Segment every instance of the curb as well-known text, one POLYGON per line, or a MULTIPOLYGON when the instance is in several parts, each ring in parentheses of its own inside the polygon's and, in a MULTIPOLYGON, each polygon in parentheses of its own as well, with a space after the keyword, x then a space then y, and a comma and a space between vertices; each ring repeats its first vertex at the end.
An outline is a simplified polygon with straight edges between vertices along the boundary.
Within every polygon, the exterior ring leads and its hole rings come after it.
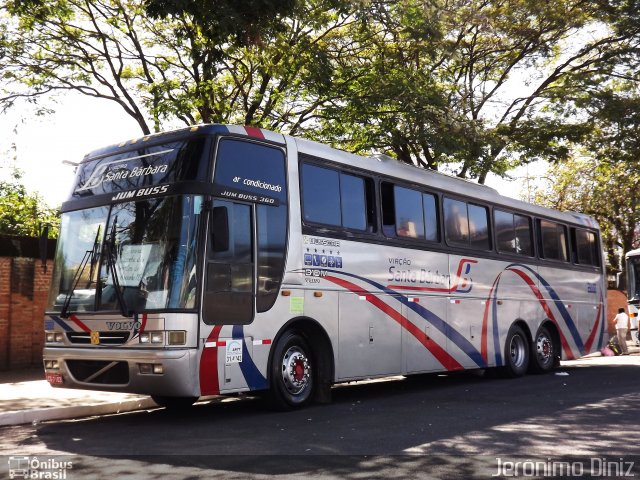
POLYGON ((17 425, 31 423, 37 423, 52 420, 74 419, 96 415, 114 414, 152 408, 159 408, 157 404, 150 398, 140 398, 114 403, 102 403, 89 405, 62 407, 57 407, 0 413, 0 426, 17 425))

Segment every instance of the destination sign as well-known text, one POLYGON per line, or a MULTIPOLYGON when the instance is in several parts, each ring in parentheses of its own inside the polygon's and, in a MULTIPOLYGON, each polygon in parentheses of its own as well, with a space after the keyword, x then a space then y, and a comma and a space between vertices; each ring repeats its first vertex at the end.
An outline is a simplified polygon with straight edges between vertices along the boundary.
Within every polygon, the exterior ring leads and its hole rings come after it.
MULTIPOLYGON (((159 145, 142 147, 135 150, 101 158, 80 164, 76 178, 76 182, 72 191, 72 198, 82 198, 93 195, 114 194, 113 199, 119 199, 119 192, 132 191, 164 184, 170 184, 178 181, 199 180, 205 179, 208 162, 203 157, 205 140, 201 137, 187 141, 180 141, 159 145)), ((156 189, 158 194, 168 191, 164 189, 156 189)))

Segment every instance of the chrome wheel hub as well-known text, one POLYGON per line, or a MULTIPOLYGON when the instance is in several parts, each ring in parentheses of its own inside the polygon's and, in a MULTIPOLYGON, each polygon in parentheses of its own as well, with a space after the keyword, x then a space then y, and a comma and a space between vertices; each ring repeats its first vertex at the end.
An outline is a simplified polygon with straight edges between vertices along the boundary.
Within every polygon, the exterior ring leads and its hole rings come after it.
POLYGON ((309 384, 311 373, 311 368, 310 363, 304 352, 298 347, 294 346, 289 348, 283 357, 281 369, 284 385, 291 394, 296 395, 303 391, 309 384))
POLYGON ((525 345, 524 340, 520 335, 516 335, 512 337, 509 350, 512 363, 515 367, 520 367, 524 365, 525 359, 525 345))

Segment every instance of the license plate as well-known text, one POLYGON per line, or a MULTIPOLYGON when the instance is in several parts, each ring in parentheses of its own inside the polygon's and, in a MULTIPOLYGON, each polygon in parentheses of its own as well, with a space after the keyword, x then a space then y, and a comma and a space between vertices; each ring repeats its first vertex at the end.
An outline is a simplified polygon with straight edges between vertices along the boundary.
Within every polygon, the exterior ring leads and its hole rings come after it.
POLYGON ((62 374, 58 373, 46 373, 45 378, 46 376, 46 379, 50 384, 55 385, 63 384, 63 379, 62 374))

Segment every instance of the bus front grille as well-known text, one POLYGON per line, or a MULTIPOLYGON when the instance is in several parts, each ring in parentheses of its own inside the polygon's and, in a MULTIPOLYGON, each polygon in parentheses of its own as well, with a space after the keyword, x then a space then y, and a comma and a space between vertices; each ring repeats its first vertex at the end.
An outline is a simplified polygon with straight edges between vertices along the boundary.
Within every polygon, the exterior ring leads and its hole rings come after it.
POLYGON ((127 362, 121 361, 76 360, 66 360, 66 364, 70 372, 76 380, 80 382, 104 385, 126 385, 129 381, 129 370, 127 362))
MULTIPOLYGON (((100 345, 122 345, 126 343, 130 336, 130 332, 98 332, 99 334, 100 345)), ((91 345, 91 333, 87 332, 67 332, 67 337, 70 343, 77 344, 82 344, 91 345)))

